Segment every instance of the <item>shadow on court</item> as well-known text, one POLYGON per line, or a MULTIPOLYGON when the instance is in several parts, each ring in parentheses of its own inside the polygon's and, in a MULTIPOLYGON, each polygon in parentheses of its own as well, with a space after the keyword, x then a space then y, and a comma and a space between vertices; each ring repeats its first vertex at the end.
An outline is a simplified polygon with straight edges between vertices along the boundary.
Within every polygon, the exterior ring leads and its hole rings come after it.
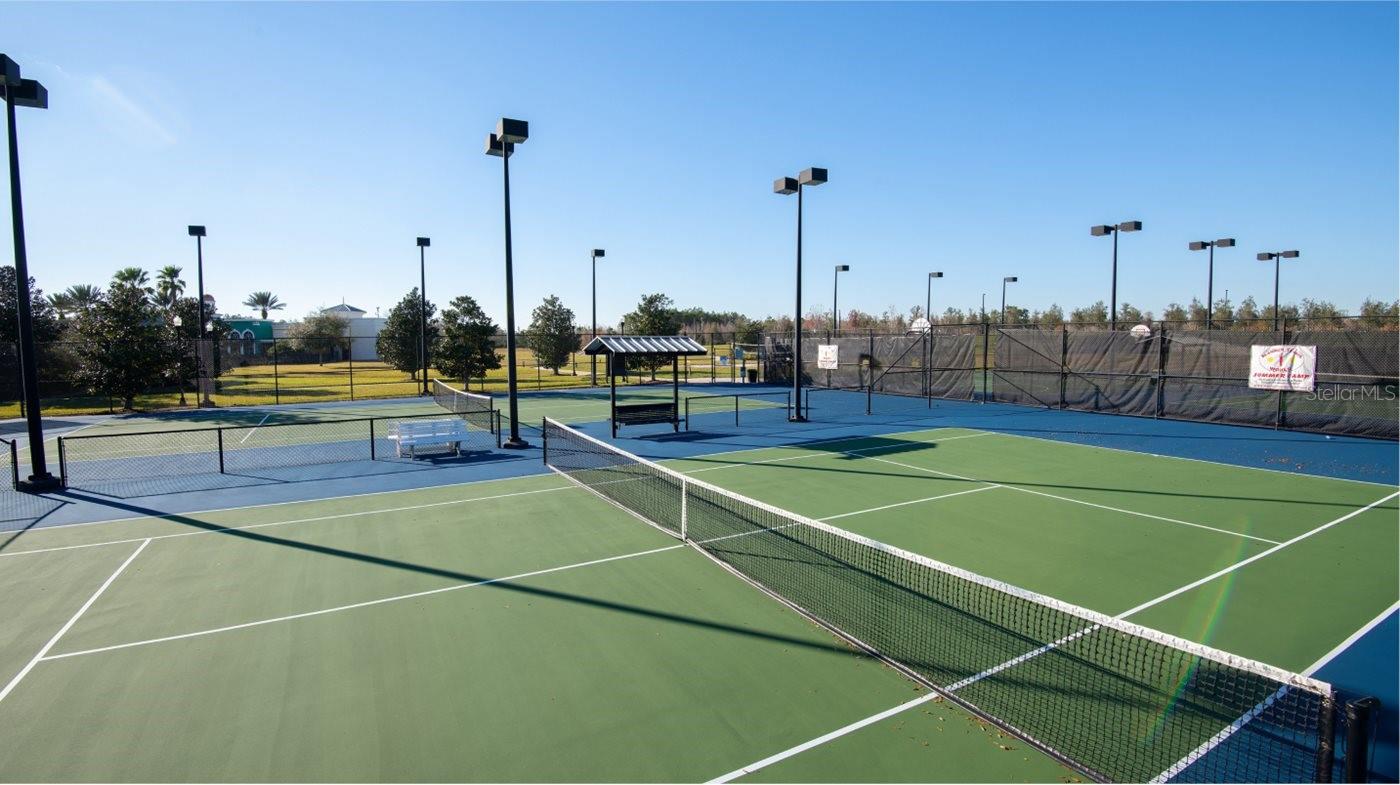
POLYGON ((214 534, 273 546, 289 548, 327 557, 346 559, 383 568, 408 571, 469 584, 479 584, 486 588, 576 604, 614 612, 636 615, 670 623, 682 624, 723 633, 848 656, 862 654, 858 650, 835 642, 823 643, 634 605, 507 581, 502 578, 471 574, 327 546, 287 539, 251 530, 230 528, 187 515, 169 513, 107 498, 69 492, 75 498, 136 515, 156 518, 214 534))

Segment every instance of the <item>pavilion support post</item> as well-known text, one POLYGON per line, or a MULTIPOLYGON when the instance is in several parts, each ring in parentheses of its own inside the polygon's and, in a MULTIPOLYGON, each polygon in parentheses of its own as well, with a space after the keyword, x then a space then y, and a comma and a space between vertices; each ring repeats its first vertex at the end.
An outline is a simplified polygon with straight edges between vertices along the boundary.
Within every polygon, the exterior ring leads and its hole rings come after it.
POLYGON ((679 432, 679 381, 680 355, 673 353, 673 418, 672 422, 673 426, 673 431, 679 432))
POLYGON ((606 354, 607 360, 607 370, 609 379, 610 395, 610 417, 612 438, 616 439, 617 431, 616 409, 617 405, 616 394, 616 376, 614 366, 615 355, 610 352, 606 354))

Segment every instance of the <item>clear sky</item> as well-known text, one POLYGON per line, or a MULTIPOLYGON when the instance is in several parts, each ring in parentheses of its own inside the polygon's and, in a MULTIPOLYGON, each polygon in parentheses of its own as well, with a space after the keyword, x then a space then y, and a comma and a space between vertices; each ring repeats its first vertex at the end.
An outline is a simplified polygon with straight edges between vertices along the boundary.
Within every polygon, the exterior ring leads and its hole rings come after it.
POLYGON ((1152 310, 1205 294, 1206 254, 1187 252, 1187 241, 1234 235, 1241 247, 1217 253, 1216 294, 1271 300, 1273 266, 1253 260, 1256 251, 1299 248, 1303 258, 1285 265, 1282 299, 1323 298, 1353 312, 1364 297, 1397 297, 1397 7, 1396 3, 859 4, 3 4, 0 47, 50 89, 51 110, 21 110, 20 126, 31 271, 46 291, 107 280, 118 266, 182 264, 194 289, 194 249, 186 224, 207 224, 206 286, 227 313, 252 290, 271 290, 288 303, 286 318, 341 301, 386 310, 418 281, 415 235, 430 235, 428 293, 438 303, 465 291, 504 321, 500 160, 482 155, 483 138, 502 114, 530 121, 531 137, 512 160, 516 291, 522 326, 541 297, 555 292, 588 323, 588 249, 601 246, 599 320, 611 323, 646 291, 667 291, 678 303, 761 315, 791 312, 795 199, 772 194, 772 179, 813 165, 828 167, 832 180, 807 197, 807 302, 829 305, 833 263, 853 265, 842 279, 841 306, 874 311, 923 303, 926 271, 942 269, 934 307, 996 305, 1002 275, 1020 275, 1010 301, 1031 308, 1108 300, 1110 240, 1089 236, 1091 224, 1141 219, 1145 230, 1121 240, 1119 299, 1152 310))

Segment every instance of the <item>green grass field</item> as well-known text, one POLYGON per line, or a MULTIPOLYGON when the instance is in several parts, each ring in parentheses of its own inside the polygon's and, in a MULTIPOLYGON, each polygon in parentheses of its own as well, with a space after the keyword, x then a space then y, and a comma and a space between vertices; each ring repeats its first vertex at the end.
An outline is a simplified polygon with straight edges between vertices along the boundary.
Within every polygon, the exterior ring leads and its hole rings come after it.
MULTIPOLYGON (((355 497, 25 531, 0 540, 0 586, 9 600, 0 645, 1 780, 61 780, 858 781, 1067 781, 1073 772, 942 701, 928 700, 916 684, 856 651, 690 549, 559 476, 550 475, 355 497)), ((946 428, 670 461, 673 469, 866 536, 1085 607, 1292 670, 1307 668, 1397 599, 1396 488, 1169 458, 964 429, 946 428)))
MULTIPOLYGON (((410 375, 377 361, 272 364, 266 357, 246 358, 232 356, 224 358, 225 370, 217 379, 217 389, 212 398, 218 406, 256 406, 416 396, 421 385, 410 375)), ((590 357, 576 352, 558 372, 536 366, 533 351, 522 347, 517 350, 517 381, 521 390, 541 390, 586 387, 592 383, 590 357)), ((682 364, 682 381, 738 381, 740 365, 728 366, 729 344, 716 344, 711 355, 689 358, 682 364)), ((40 388, 45 413, 54 416, 107 413, 120 409, 122 403, 101 395, 51 395, 40 388)), ((182 408, 180 392, 171 389, 136 396, 135 410, 146 411, 182 408)), ((501 393, 507 389, 507 371, 505 367, 490 371, 485 377, 471 380, 470 389, 476 392, 501 393)), ((19 400, 0 400, 0 419, 21 416, 19 400)), ((184 394, 184 407, 192 408, 198 400, 191 384, 184 394)), ((448 379, 432 368, 428 376, 460 386, 461 380, 448 379)), ((605 363, 600 360, 598 375, 600 384, 605 382, 605 363)), ((670 367, 658 371, 656 378, 670 380, 670 367)), ((506 352, 499 350, 503 365, 506 352)))

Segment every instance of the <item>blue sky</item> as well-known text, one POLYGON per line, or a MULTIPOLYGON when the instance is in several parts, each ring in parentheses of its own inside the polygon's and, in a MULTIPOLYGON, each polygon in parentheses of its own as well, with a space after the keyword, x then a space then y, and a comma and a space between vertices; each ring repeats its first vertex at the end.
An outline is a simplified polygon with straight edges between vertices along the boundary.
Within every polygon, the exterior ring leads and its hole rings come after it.
POLYGON ((1034 308, 1108 300, 1110 241, 1088 235, 1091 224, 1142 219, 1145 231, 1122 238, 1119 299, 1152 310, 1205 293, 1206 254, 1186 251, 1187 241, 1234 235, 1241 247, 1217 253, 1216 296, 1272 298, 1272 266, 1253 259, 1257 250, 1300 248, 1303 257, 1285 267, 1282 299, 1323 298, 1354 311, 1364 296, 1397 297, 1397 5, 1393 3, 783 4, 396 4, 5 4, 1 48, 50 88, 51 110, 21 113, 21 140, 31 271, 48 292, 79 282, 105 283, 117 266, 182 264, 194 286, 192 222, 208 225, 206 285, 228 312, 250 291, 269 288, 289 304, 287 318, 343 300, 372 311, 390 306, 417 282, 416 235, 430 235, 429 297, 469 292, 504 321, 500 160, 481 154, 483 137, 501 115, 529 120, 532 136, 512 160, 517 300, 523 322, 542 296, 556 292, 588 322, 588 249, 601 246, 599 320, 611 323, 646 291, 668 291, 679 303, 765 315, 791 311, 795 199, 771 194, 771 180, 812 165, 828 167, 832 180, 807 197, 807 302, 830 305, 831 265, 846 262, 840 304, 872 311, 923 303, 926 271, 943 270, 934 308, 996 303, 1002 275, 1020 275, 1010 301, 1034 308))

